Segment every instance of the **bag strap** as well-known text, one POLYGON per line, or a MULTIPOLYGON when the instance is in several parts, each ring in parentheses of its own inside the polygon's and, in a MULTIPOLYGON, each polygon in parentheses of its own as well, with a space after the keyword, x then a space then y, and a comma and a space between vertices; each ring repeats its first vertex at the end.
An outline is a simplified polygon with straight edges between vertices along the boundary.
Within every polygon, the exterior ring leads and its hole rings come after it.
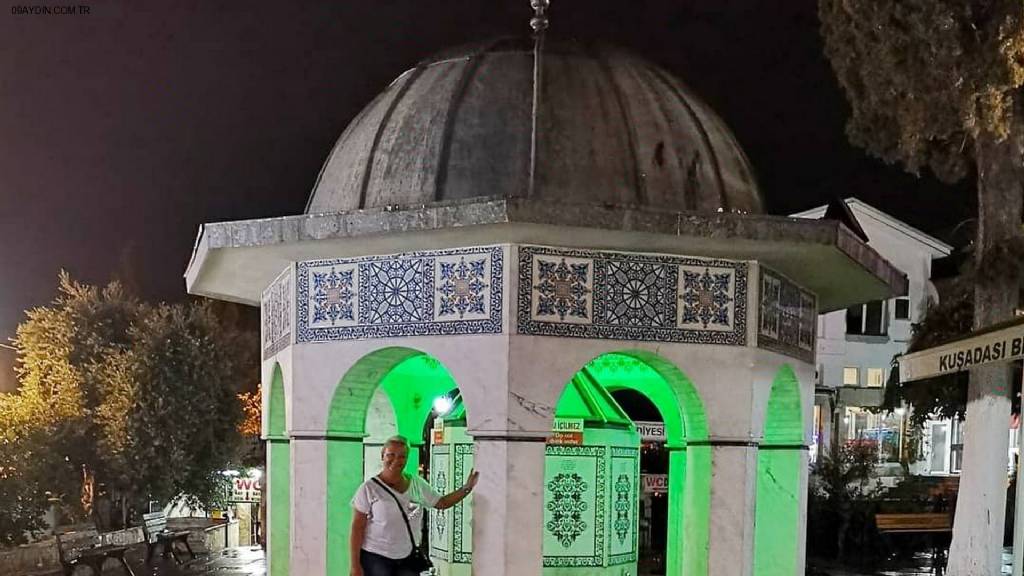
MULTIPOLYGON (((371 479, 388 493, 394 499, 405 522, 408 534, 414 550, 418 547, 413 535, 408 517, 403 506, 393 491, 376 477, 372 477, 371 479)), ((410 490, 411 488, 411 481, 410 483, 410 490)))

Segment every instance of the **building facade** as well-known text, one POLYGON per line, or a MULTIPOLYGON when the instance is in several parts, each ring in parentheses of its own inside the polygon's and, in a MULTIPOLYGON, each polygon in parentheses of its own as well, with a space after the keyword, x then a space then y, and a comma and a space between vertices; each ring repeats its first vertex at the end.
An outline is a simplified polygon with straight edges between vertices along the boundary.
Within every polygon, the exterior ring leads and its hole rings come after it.
MULTIPOLYGON (((912 324, 920 321, 927 312, 928 301, 937 301, 938 293, 930 280, 933 261, 951 254, 951 246, 856 198, 848 198, 842 201, 866 237, 868 244, 907 275, 909 286, 908 294, 894 298, 873 301, 821 315, 818 320, 817 353, 817 380, 814 413, 815 455, 831 446, 834 438, 837 442, 860 441, 878 442, 880 463, 898 463, 903 455, 906 413, 900 410, 893 414, 875 414, 865 409, 881 405, 894 356, 905 352, 910 341, 912 324)), ((950 442, 940 441, 935 456, 935 471, 949 472, 950 442)), ((937 437, 955 438, 960 423, 945 421, 935 424, 937 437)), ((792 215, 803 218, 823 218, 830 209, 837 210, 842 207, 822 206, 792 215)), ((931 429, 929 425, 923 442, 929 464, 933 456, 929 444, 931 429)), ((927 474, 934 468, 930 465, 914 467, 927 474)))

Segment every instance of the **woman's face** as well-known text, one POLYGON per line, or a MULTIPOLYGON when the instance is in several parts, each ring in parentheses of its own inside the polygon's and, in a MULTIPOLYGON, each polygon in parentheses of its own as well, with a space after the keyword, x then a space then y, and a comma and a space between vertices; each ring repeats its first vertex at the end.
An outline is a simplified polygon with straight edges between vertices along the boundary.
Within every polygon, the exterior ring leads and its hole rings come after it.
POLYGON ((405 468, 408 457, 408 450, 404 445, 396 443, 389 443, 383 448, 382 457, 383 468, 390 473, 396 473, 400 474, 405 468))

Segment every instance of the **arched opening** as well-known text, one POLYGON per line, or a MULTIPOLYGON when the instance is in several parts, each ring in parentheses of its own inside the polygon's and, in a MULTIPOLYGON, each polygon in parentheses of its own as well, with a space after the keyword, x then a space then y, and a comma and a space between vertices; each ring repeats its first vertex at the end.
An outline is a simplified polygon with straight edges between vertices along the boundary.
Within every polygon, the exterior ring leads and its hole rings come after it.
POLYGON ((592 360, 585 368, 604 387, 614 394, 622 394, 626 391, 641 395, 655 408, 664 427, 664 442, 655 448, 652 441, 647 443, 652 458, 655 451, 667 453, 667 502, 661 503, 667 512, 667 518, 657 518, 657 522, 664 522, 663 526, 651 525, 652 532, 664 529, 664 573, 670 576, 707 574, 711 472, 711 454, 709 446, 701 442, 708 438, 707 421, 702 402, 693 384, 676 366, 653 353, 642 351, 625 351, 605 354, 592 360))
POLYGON ((667 535, 669 507, 668 502, 668 484, 670 453, 664 432, 664 419, 656 405, 642 393, 628 388, 609 389, 612 395, 634 423, 640 438, 640 462, 639 519, 638 575, 662 574, 666 572, 668 542, 667 535))
POLYGON ((284 387, 283 373, 279 364, 275 363, 272 374, 268 406, 266 439, 268 444, 268 492, 269 557, 270 563, 268 568, 270 576, 287 576, 289 572, 290 544, 290 443, 287 435, 286 414, 286 397, 284 387))
POLYGON ((379 350, 363 357, 350 368, 337 385, 328 413, 326 458, 327 516, 327 575, 344 576, 349 572, 349 537, 351 518, 350 501, 356 490, 365 479, 379 471, 380 447, 384 440, 396 432, 408 438, 412 447, 406 469, 406 473, 427 475, 424 431, 429 428, 435 398, 449 395, 456 386, 447 369, 436 359, 420 351, 409 348, 392 347, 379 350))
POLYGON ((802 405, 799 383, 792 369, 784 365, 776 374, 772 384, 767 406, 763 439, 759 447, 755 520, 754 572, 756 576, 791 576, 796 573, 798 562, 801 507, 801 476, 805 462, 802 405))
POLYGON ((545 449, 544 463, 542 544, 544 573, 549 576, 577 574, 604 574, 635 573, 638 557, 639 437, 629 417, 604 386, 598 382, 588 365, 576 373, 564 387, 555 408, 553 432, 545 449))
MULTIPOLYGON (((424 433, 429 439, 429 481, 438 494, 445 494, 464 484, 474 466, 473 438, 467 433, 466 406, 458 390, 453 388, 447 395, 437 397, 445 402, 440 406, 435 406, 434 417, 428 419, 424 433)), ((447 576, 471 576, 473 551, 471 497, 448 509, 431 511, 429 527, 429 554, 433 559, 437 573, 447 576)))

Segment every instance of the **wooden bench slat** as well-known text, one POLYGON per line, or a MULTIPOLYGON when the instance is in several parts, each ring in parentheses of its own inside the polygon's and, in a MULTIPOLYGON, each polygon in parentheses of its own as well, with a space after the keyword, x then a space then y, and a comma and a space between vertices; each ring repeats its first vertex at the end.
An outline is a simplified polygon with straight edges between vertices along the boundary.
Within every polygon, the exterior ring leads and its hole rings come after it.
POLYGON ((950 515, 945 513, 910 513, 906 514, 875 514, 876 527, 882 532, 906 533, 913 532, 948 532, 952 530, 952 519, 950 515))

